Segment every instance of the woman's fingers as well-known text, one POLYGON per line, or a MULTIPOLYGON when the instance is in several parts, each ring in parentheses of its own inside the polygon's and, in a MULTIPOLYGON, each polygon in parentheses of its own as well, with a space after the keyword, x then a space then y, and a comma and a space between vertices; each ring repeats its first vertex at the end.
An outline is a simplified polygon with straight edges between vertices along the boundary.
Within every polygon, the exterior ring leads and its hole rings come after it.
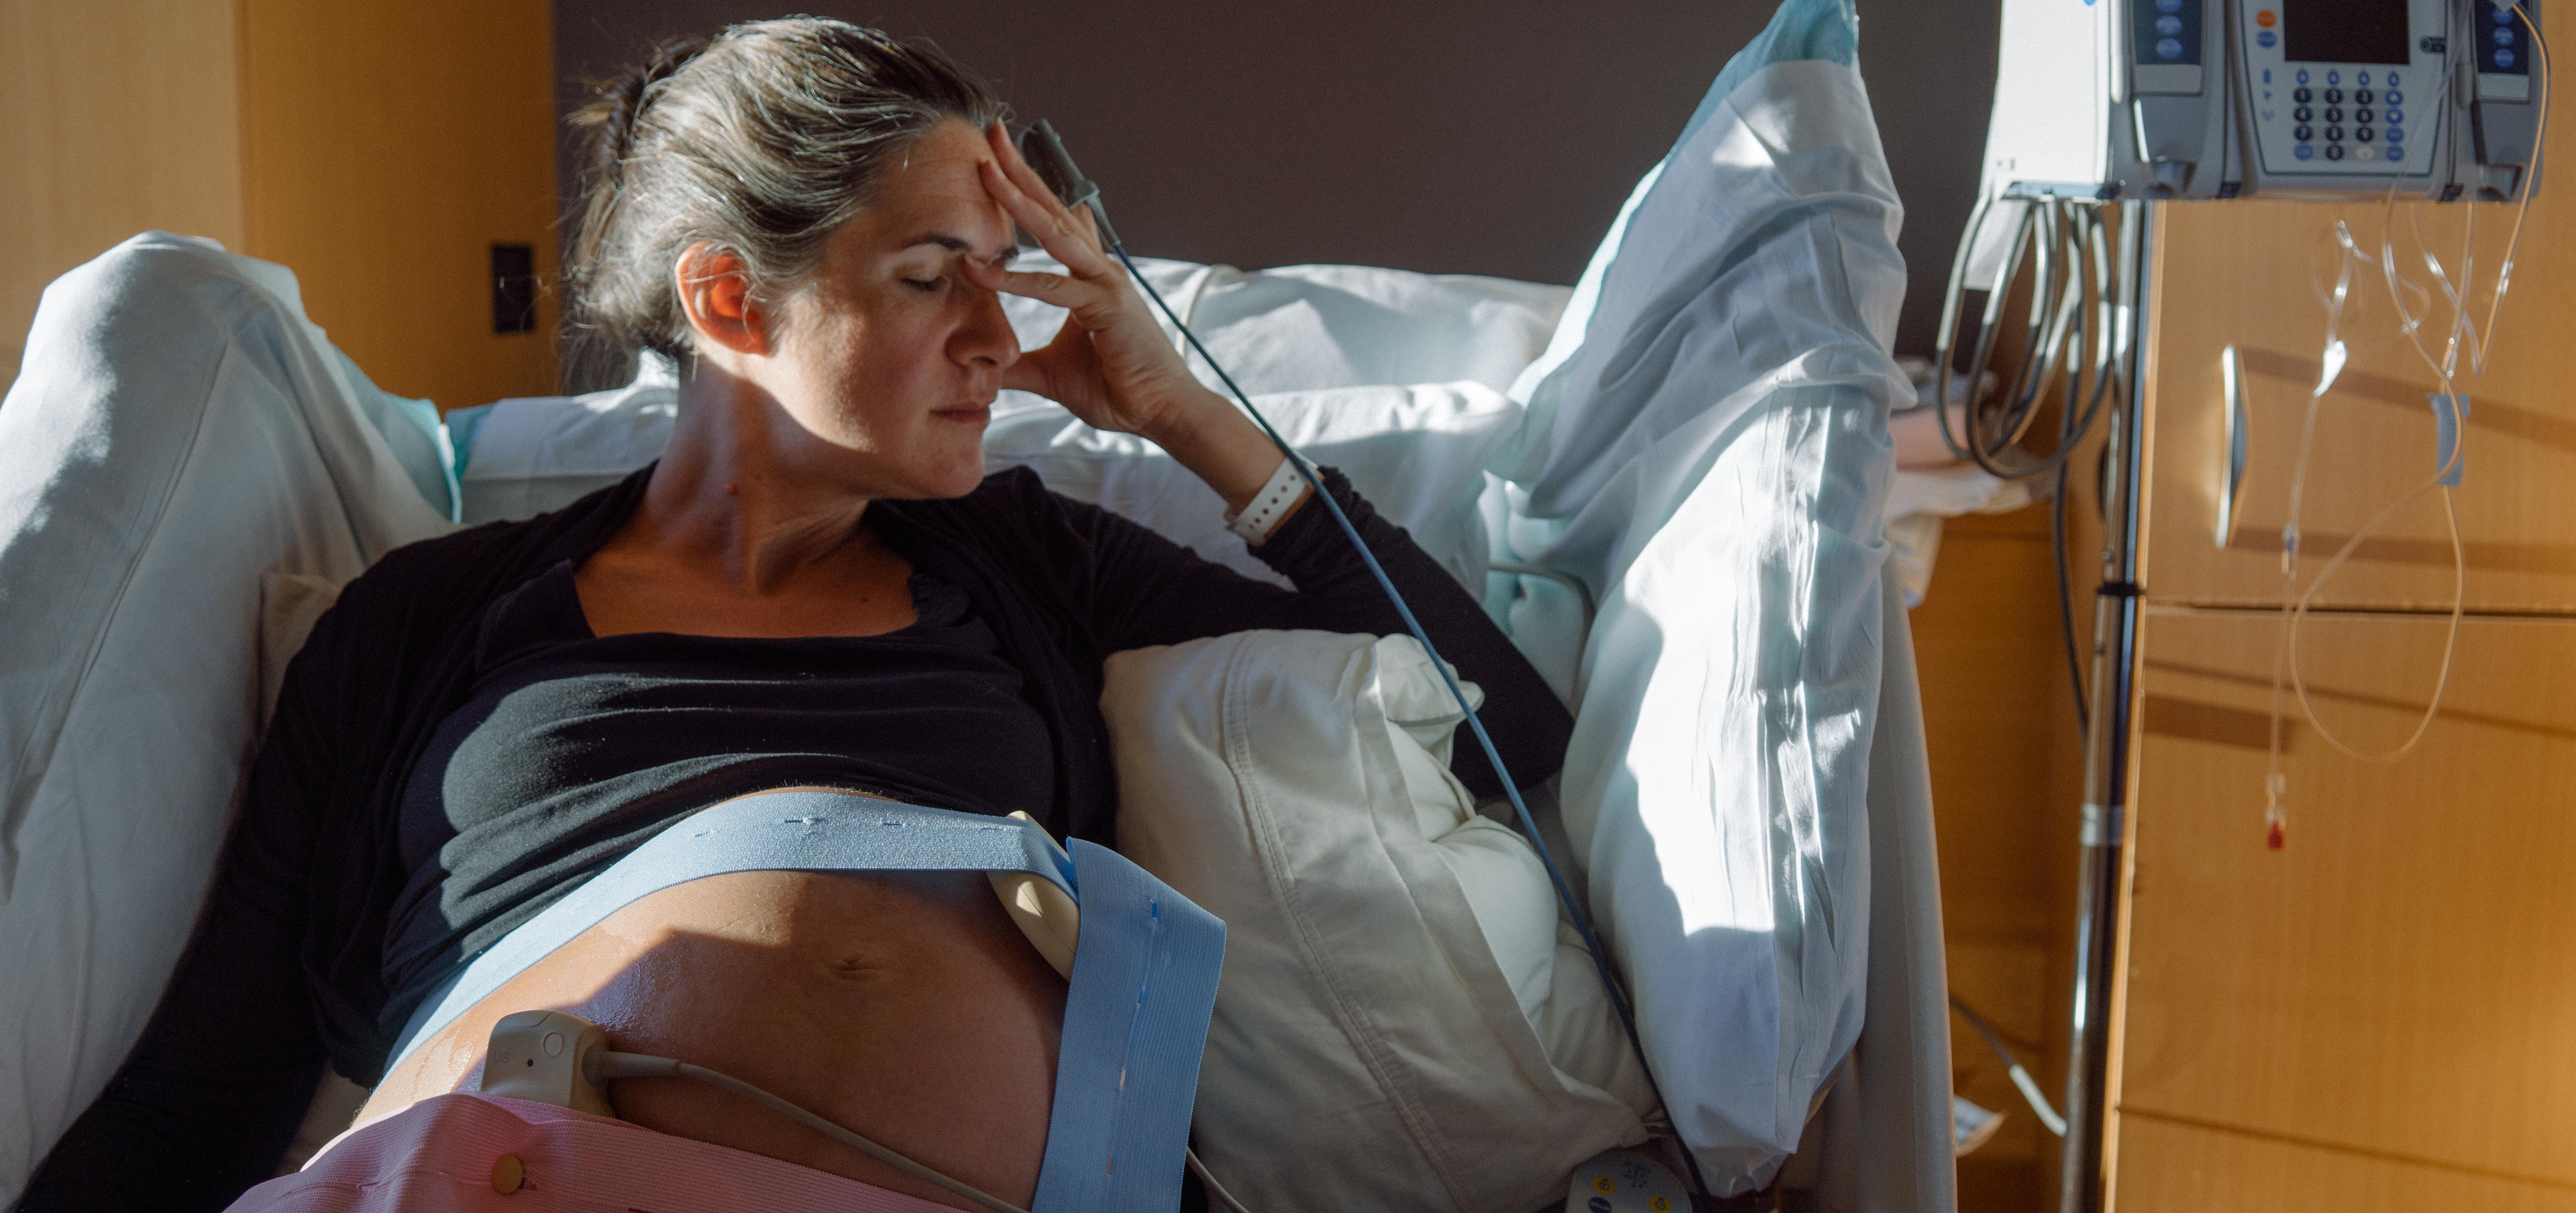
POLYGON ((1065 207, 1045 185, 996 123, 987 133, 995 157, 979 167, 985 187, 1019 225, 1078 277, 1100 277, 1117 273, 1118 267, 1107 257, 1087 216, 1065 207))
POLYGON ((960 259, 969 279, 984 288, 1031 298, 1079 313, 1108 301, 1106 294, 1098 284, 1056 274, 1007 270, 970 259, 960 259))
POLYGON ((992 154, 977 170, 987 193, 1069 271, 1070 276, 1009 270, 977 262, 966 271, 975 285, 1067 308, 1071 315, 1065 328, 1044 349, 1026 352, 1006 373, 1005 383, 1051 396, 1094 427, 1144 433, 1203 393, 1118 263, 1107 255, 1089 215, 1063 205, 1022 158, 998 124, 987 132, 992 154))
POLYGON ((1038 240, 1041 246, 1076 275, 1089 278, 1104 277, 1116 272, 1118 267, 1103 254, 1095 240, 1086 237, 1090 223, 1062 207, 1041 189, 1036 196, 1024 191, 988 161, 980 168, 989 194, 1002 204, 1013 220, 1038 240))
POLYGON ((1003 153, 998 162, 1009 181, 1025 193, 1043 199, 1048 207, 1061 217, 1066 227, 1095 249, 1102 249, 1095 228, 1087 212, 1078 212, 1062 203, 1021 153, 1016 142, 1010 140, 997 123, 995 128, 1003 153))

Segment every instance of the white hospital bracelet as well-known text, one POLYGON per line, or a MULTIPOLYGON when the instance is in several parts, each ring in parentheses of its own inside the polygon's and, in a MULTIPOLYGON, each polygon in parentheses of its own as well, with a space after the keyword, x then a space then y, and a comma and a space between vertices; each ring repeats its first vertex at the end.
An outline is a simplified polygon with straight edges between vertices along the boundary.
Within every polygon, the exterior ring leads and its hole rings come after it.
POLYGON ((1277 469, 1244 510, 1227 518, 1227 528, 1251 546, 1263 543, 1292 506, 1299 501, 1306 482, 1290 459, 1283 458, 1277 469))

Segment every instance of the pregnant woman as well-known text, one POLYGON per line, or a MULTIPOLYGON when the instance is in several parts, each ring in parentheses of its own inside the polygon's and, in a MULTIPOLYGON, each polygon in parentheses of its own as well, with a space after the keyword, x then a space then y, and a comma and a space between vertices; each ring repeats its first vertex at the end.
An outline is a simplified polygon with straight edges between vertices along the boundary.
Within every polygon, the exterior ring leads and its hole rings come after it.
MULTIPOLYGON (((839 22, 803 18, 738 26, 709 42, 670 46, 586 110, 596 148, 570 276, 577 318, 598 338, 672 357, 681 370, 679 418, 661 461, 559 512, 396 550, 346 589, 292 664, 205 913, 149 1029, 108 1088, 46 1160, 22 1208, 218 1209, 273 1172, 326 1062, 375 1091, 365 1121, 472 1084, 494 1020, 530 1006, 569 1009, 606 1027, 616 1048, 693 1061, 767 1089, 959 1180, 1024 1207, 1040 1172, 1065 986, 1007 919, 982 877, 750 871, 677 886, 631 903, 386 1068, 407 1018, 460 966, 672 824, 727 800, 789 788, 832 788, 979 814, 1027 813, 1055 836, 1115 845, 1117 796, 1099 703, 1106 654, 1259 627, 1388 634, 1402 627, 1359 557, 1252 422, 1194 380, 1087 219, 1061 206, 1013 149, 997 99, 939 54, 839 22), (1045 394, 1094 426, 1149 437, 1225 499, 1235 529, 1295 590, 1245 580, 1109 513, 1051 494, 1026 470, 984 475, 980 438, 999 390, 1045 394), (998 300, 1003 291, 1068 308, 1066 326, 1044 349, 1021 351, 998 300), (1063 264, 1065 275, 1011 271, 1015 224, 1063 264)), ((1448 656, 1502 708, 1488 722, 1512 769, 1535 781, 1557 769, 1571 718, 1468 594, 1329 469, 1321 476, 1448 656)), ((774 1113, 686 1081, 636 1078, 615 1089, 621 1117, 645 1128, 931 1200, 956 1198, 774 1113)), ((1458 774, 1479 794, 1501 790, 1481 755, 1462 751, 1458 774)))

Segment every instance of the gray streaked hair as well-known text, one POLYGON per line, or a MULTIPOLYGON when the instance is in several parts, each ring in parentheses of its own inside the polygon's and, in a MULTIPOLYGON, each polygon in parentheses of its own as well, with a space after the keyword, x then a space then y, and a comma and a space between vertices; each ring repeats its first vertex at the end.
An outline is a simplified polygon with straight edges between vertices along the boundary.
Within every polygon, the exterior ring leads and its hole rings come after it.
POLYGON ((899 42, 879 31, 829 19, 794 17, 731 26, 715 38, 666 41, 642 64, 597 86, 598 99, 569 118, 591 132, 583 204, 567 268, 575 340, 623 353, 642 348, 685 361, 691 333, 674 284, 674 266, 687 248, 704 241, 740 257, 757 298, 788 299, 808 284, 830 235, 868 203, 880 169, 924 133, 953 118, 979 127, 1007 117, 1007 108, 989 89, 935 48, 899 42))

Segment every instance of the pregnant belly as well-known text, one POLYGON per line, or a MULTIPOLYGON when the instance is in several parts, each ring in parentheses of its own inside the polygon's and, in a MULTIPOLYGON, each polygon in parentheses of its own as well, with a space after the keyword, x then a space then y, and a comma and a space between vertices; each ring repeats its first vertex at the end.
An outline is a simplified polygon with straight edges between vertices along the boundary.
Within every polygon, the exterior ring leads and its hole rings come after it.
MULTIPOLYGON (((478 1086, 485 1045, 496 1020, 523 1009, 561 1009, 601 1024, 619 1051, 679 1058, 757 1085, 965 1183, 1025 1207, 1034 1193, 1045 1146, 1065 985, 1008 919, 981 873, 817 873, 737 872, 668 888, 630 904, 506 984, 416 1050, 374 1091, 358 1123, 393 1115, 422 1099, 478 1086)), ((615 1082, 608 1093, 620 1118, 655 1130, 753 1152, 947 1204, 957 1198, 740 1097, 686 1079, 636 1079, 615 1082)))

